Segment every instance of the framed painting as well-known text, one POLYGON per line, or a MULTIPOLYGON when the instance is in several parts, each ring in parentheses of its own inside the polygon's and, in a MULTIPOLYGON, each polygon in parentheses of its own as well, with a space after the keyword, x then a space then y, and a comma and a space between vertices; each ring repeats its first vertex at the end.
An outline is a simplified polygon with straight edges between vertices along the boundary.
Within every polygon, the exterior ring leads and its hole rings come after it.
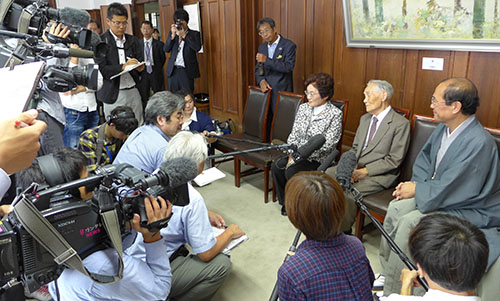
POLYGON ((443 50, 500 52, 500 0, 342 0, 346 43, 348 47, 379 48, 420 49, 443 50))

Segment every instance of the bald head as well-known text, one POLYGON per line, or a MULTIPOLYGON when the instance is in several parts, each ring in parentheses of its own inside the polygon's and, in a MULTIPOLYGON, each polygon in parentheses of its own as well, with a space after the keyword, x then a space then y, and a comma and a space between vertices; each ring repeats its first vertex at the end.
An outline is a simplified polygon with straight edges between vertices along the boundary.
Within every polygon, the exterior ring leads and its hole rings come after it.
POLYGON ((465 115, 470 115, 475 114, 479 105, 479 98, 477 89, 473 82, 468 79, 464 78, 450 78, 441 82, 440 85, 445 85, 443 97, 447 105, 451 105, 452 103, 456 101, 460 102, 462 106, 461 113, 465 115))

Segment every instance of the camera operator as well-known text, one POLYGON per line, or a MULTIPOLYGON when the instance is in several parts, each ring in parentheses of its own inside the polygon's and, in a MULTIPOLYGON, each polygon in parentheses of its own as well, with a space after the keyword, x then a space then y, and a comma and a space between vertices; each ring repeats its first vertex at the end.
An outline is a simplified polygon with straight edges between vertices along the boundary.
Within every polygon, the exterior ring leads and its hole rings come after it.
MULTIPOLYGON (((63 131, 63 139, 64 145, 68 147, 77 148, 80 134, 85 130, 96 127, 99 122, 99 115, 97 109, 97 105, 95 91, 79 84, 75 89, 60 94, 61 99, 64 109, 66 124, 63 131)), ((83 67, 96 62, 91 58, 82 58, 72 57, 69 63, 69 67, 83 67)), ((102 86, 103 79, 101 74, 99 71, 97 89, 98 91, 102 86)), ((97 23, 89 23, 86 28, 90 30, 97 23)), ((79 49, 78 44, 71 44, 71 48, 79 49)))
MULTIPOLYGON (((174 300, 210 300, 229 273, 230 265, 230 258, 221 252, 232 239, 242 236, 244 232, 235 224, 229 225, 221 235, 215 238, 211 226, 225 227, 225 221, 220 215, 207 210, 203 197, 188 183, 190 204, 182 207, 174 205, 172 217, 167 228, 160 230, 167 246, 167 250, 163 257, 170 258, 172 270, 172 284, 169 299, 174 300), (189 244, 194 254, 190 254, 184 244, 189 244)), ((177 158, 184 158, 191 159, 198 163, 198 173, 202 173, 207 155, 207 147, 203 136, 186 131, 182 131, 172 138, 165 154, 165 161, 177 158)), ((144 247, 138 238, 133 246, 126 251, 129 255, 144 256, 144 247)))
POLYGON ((168 90, 174 93, 182 89, 187 89, 192 92, 194 91, 194 78, 200 78, 200 73, 197 58, 197 53, 201 48, 201 43, 200 32, 188 28, 189 14, 184 9, 180 8, 175 11, 173 16, 174 24, 171 24, 170 34, 167 36, 164 47, 165 52, 171 53, 167 66, 166 71, 168 79, 168 90))
MULTIPOLYGON (((160 232, 152 233, 148 229, 140 227, 140 218, 138 214, 134 214, 131 224, 133 231, 123 239, 123 249, 126 250, 140 232, 145 248, 145 261, 123 253, 124 270, 122 279, 112 284, 101 284, 95 283, 88 277, 76 270, 70 269, 65 269, 59 278, 48 286, 54 301, 65 300, 165 300, 169 292, 171 281, 170 265, 167 257, 162 255, 167 251, 167 246, 163 240, 160 232)), ((97 273, 111 276, 116 274, 117 268, 118 254, 112 247, 104 250, 95 252, 82 261, 89 272, 97 273)), ((172 205, 159 196, 157 201, 154 197, 150 196, 144 199, 145 208, 149 224, 167 217, 172 213, 172 205)))

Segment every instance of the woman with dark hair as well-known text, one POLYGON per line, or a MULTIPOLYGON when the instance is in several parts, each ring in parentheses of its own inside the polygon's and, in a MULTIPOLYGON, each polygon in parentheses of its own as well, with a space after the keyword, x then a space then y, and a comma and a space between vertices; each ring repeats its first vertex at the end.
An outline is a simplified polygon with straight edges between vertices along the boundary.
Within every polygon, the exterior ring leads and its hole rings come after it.
POLYGON ((189 130, 193 132, 198 132, 204 135, 208 134, 210 132, 215 132, 214 126, 210 116, 203 112, 198 111, 195 106, 194 97, 192 93, 186 89, 182 89, 176 93, 183 97, 186 103, 185 104, 183 112, 183 119, 182 130, 189 130))
POLYGON ((300 231, 304 233, 307 239, 301 243, 295 254, 280 267, 278 274, 279 300, 372 300, 371 292, 374 275, 362 244, 356 237, 343 234, 339 230, 345 211, 345 199, 343 191, 339 184, 329 175, 315 171, 298 173, 287 182, 285 192, 287 213, 292 224, 300 231))
POLYGON ((293 127, 287 141, 288 144, 293 144, 299 147, 304 146, 314 135, 321 134, 325 137, 326 141, 321 148, 313 152, 309 157, 297 162, 294 161, 291 155, 282 157, 273 162, 272 169, 272 173, 276 191, 279 202, 282 205, 281 214, 286 216, 284 190, 287 180, 300 171, 316 170, 324 159, 333 151, 340 139, 342 128, 342 111, 333 105, 330 101, 334 93, 334 83, 333 79, 329 74, 323 73, 317 73, 309 76, 305 82, 306 90, 304 92, 307 98, 308 102, 300 105, 296 115, 293 127))

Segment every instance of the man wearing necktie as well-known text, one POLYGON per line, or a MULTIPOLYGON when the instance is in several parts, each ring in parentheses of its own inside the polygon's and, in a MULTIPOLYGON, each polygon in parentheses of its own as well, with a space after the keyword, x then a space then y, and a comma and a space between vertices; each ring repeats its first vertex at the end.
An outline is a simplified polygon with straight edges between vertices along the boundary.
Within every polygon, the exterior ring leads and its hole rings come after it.
POLYGON ((180 90, 185 89, 194 92, 194 79, 200 77, 199 68, 197 58, 197 54, 200 50, 202 45, 201 42, 200 32, 188 28, 189 14, 184 9, 180 8, 175 11, 173 16, 174 24, 171 24, 171 28, 170 33, 167 37, 164 47, 164 51, 171 54, 167 64, 166 72, 168 79, 168 90, 174 93, 180 90))
MULTIPOLYGON (((393 93, 393 86, 385 80, 370 80, 364 91, 364 102, 367 113, 362 116, 352 144, 351 151, 355 153, 359 163, 354 171, 351 180, 355 187, 364 195, 375 193, 394 186, 399 176, 399 170, 408 148, 410 139, 410 124, 408 120, 393 110, 389 103, 393 93)), ((355 220, 357 208, 353 199, 349 195, 346 199, 346 214, 340 230, 349 233, 355 220)), ((335 174, 335 168, 331 168, 327 172, 335 174)))
POLYGON ((154 93, 165 90, 165 85, 164 81, 163 68, 166 58, 165 53, 163 50, 164 44, 159 40, 152 39, 153 29, 151 21, 143 21, 141 25, 141 32, 144 38, 139 41, 144 53, 145 70, 142 74, 141 81, 139 85, 139 89, 143 106, 144 109, 150 96, 150 89, 154 93))

